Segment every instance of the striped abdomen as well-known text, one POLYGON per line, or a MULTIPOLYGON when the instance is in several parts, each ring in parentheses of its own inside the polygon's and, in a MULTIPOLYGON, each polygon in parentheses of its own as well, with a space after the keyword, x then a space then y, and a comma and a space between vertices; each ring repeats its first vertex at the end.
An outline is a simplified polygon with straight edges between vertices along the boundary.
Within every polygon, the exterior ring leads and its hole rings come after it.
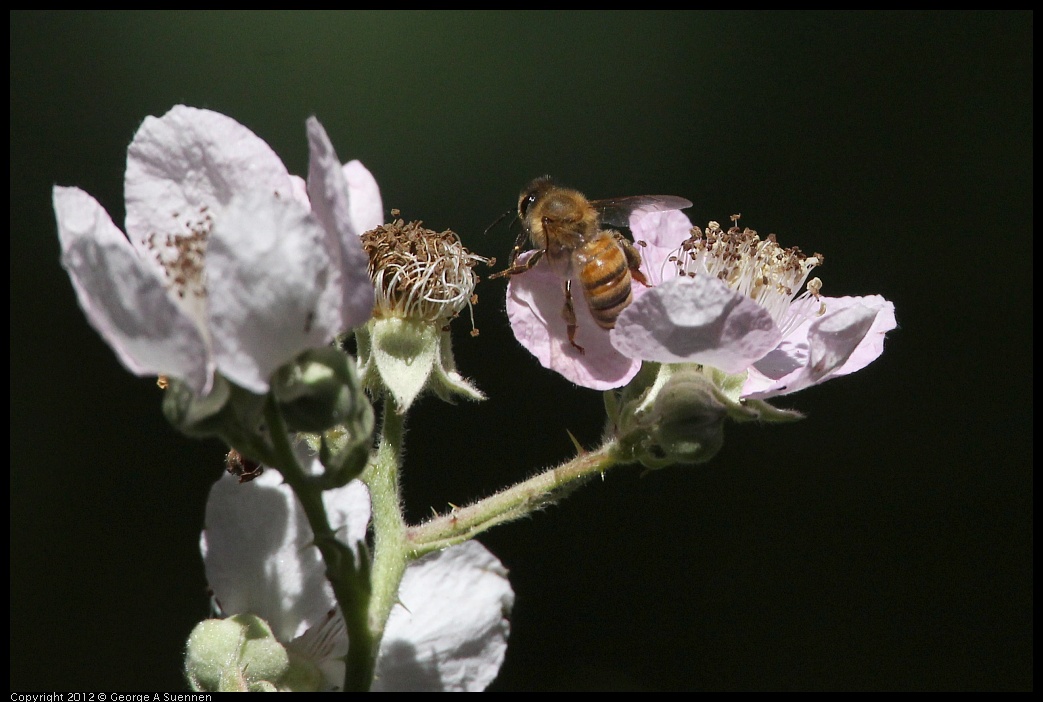
POLYGON ((574 253, 574 262, 591 314, 598 325, 606 330, 614 328, 617 317, 632 302, 631 279, 628 260, 612 231, 601 231, 599 235, 579 248, 574 253))

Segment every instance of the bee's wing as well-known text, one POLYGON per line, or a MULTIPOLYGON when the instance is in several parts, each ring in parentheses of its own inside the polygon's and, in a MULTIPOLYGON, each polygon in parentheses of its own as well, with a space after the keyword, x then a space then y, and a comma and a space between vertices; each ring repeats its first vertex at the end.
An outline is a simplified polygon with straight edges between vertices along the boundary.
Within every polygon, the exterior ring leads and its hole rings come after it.
POLYGON ((663 195, 639 195, 613 198, 591 201, 591 204, 599 214, 600 222, 604 225, 620 227, 629 227, 629 216, 636 211, 642 211, 655 212, 685 209, 691 207, 693 203, 682 197, 663 195))

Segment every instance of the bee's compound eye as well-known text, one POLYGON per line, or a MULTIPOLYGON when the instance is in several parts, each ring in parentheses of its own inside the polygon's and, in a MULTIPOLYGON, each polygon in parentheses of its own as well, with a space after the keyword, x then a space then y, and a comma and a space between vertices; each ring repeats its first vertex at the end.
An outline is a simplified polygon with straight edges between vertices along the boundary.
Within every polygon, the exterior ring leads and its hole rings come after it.
POLYGON ((537 195, 534 191, 522 199, 519 207, 520 213, 522 217, 526 216, 527 212, 532 204, 536 201, 537 195))

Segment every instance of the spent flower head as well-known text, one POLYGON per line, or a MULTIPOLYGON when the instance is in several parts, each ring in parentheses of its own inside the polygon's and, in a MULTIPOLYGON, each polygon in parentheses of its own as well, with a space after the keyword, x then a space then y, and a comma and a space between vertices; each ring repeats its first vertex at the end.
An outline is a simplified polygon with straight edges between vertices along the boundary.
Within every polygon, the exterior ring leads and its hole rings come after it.
MULTIPOLYGON (((376 302, 372 321, 356 332, 361 375, 366 386, 377 394, 389 392, 400 412, 404 412, 424 389, 429 389, 448 401, 457 396, 483 400, 483 394, 457 372, 452 353, 449 324, 466 307, 469 311, 477 298, 473 291, 479 279, 473 269, 479 263, 489 263, 489 259, 470 253, 451 230, 436 232, 426 228, 418 221, 406 223, 400 218, 362 234, 363 246, 369 257, 369 271, 376 293, 376 302)), ((477 336, 472 315, 472 336, 477 336)))
MULTIPOLYGON (((450 230, 439 232, 424 228, 419 220, 407 223, 400 218, 362 234, 362 244, 369 258, 369 272, 376 290, 375 316, 408 318, 445 325, 465 307, 471 309, 478 277, 472 270, 478 262, 488 263, 488 259, 475 255, 464 248, 457 235, 450 230)), ((474 329, 472 316, 472 337, 479 333, 474 329)))

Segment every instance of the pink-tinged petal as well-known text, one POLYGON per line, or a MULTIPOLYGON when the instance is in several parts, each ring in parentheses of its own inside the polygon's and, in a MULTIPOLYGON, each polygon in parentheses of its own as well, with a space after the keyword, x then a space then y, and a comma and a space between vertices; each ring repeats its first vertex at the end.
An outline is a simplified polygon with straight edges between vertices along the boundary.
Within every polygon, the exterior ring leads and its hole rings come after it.
POLYGON ((139 376, 166 374, 183 380, 196 392, 202 394, 209 390, 212 375, 206 345, 198 328, 166 291, 164 282, 153 266, 146 264, 96 200, 78 188, 54 187, 53 199, 62 250, 62 264, 69 274, 81 306, 91 324, 112 348, 127 369, 139 376))
POLYGON ((683 241, 690 237, 692 226, 690 219, 681 210, 674 210, 655 212, 637 210, 630 216, 630 227, 635 241, 645 241, 648 245, 671 250, 678 248, 683 241))
MULTIPOLYGON (((227 473, 212 486, 206 509, 205 526, 200 543, 207 580, 224 615, 252 613, 268 621, 280 642, 289 642, 312 628, 326 625, 335 600, 325 575, 325 568, 306 518, 295 497, 278 472, 270 469, 253 481, 242 483, 227 473)), ((365 485, 353 480, 349 485, 322 493, 328 510, 339 515, 330 521, 341 538, 350 533, 354 539, 364 534, 369 517, 369 499, 365 485)))
POLYGON ((827 310, 825 315, 807 320, 778 346, 752 367, 742 392, 743 398, 762 399, 791 393, 861 369, 877 358, 882 353, 885 334, 896 327, 893 304, 879 296, 868 297, 822 298, 827 310))
MULTIPOLYGON (((667 259, 675 255, 682 242, 689 238, 693 226, 684 212, 676 211, 652 212, 637 211, 631 215, 630 221, 631 231, 642 259, 642 269, 654 287, 667 280, 677 276, 677 267, 667 259)), ((637 285, 635 290, 640 292, 641 286, 637 285)))
POLYGON ((865 336, 843 364, 829 373, 820 382, 825 380, 855 372, 862 369, 882 355, 885 337, 888 332, 894 330, 897 326, 894 303, 878 295, 857 298, 840 298, 840 301, 852 300, 864 307, 877 312, 871 327, 865 336))
POLYGON ((567 338, 567 325, 562 317, 564 294, 561 280, 543 261, 531 269, 510 279, 507 292, 507 311, 513 332, 518 341, 536 357, 543 366, 557 372, 577 385, 598 390, 604 390, 622 386, 631 380, 640 368, 640 361, 626 357, 610 345, 608 332, 597 325, 590 313, 580 286, 573 283, 573 300, 578 326, 574 341, 585 349, 583 353, 572 347, 567 338))
POLYGON ((708 276, 672 278, 641 295, 621 314, 611 335, 612 342, 619 351, 628 357, 665 363, 691 362, 715 367, 729 373, 741 372, 779 343, 782 334, 766 310, 746 297, 732 290, 722 282, 708 276))
POLYGON ((494 680, 504 659, 510 627, 509 616, 515 599, 504 566, 478 542, 470 541, 417 561, 406 570, 399 592, 400 604, 391 613, 382 642, 373 691, 482 691, 494 680))
POLYGON ((325 231, 312 214, 295 200, 276 197, 263 191, 254 191, 232 201, 212 228, 207 249, 207 310, 217 368, 230 380, 253 392, 266 393, 271 373, 306 349, 324 346, 341 330, 335 314, 323 313, 323 294, 332 271, 325 231))
POLYGON ((310 154, 308 189, 313 211, 326 230, 331 250, 340 261, 332 272, 330 289, 339 296, 335 309, 339 310, 338 331, 348 330, 368 320, 372 313, 374 302, 374 289, 368 271, 369 259, 361 244, 361 231, 356 229, 353 218, 353 198, 346 177, 336 153, 323 127, 315 117, 306 120, 310 154))
POLYGON ((146 118, 129 146, 125 184, 127 232, 133 244, 141 248, 152 234, 162 241, 167 235, 185 235, 206 227, 208 220, 220 218, 220 211, 236 194, 251 191, 261 191, 287 198, 294 198, 294 187, 286 168, 272 149, 248 129, 229 117, 212 111, 178 105, 162 116, 146 118))
POLYGON ((354 228, 357 234, 361 234, 385 224, 382 200, 377 182, 370 172, 357 160, 353 160, 343 165, 343 171, 346 178, 351 196, 351 216, 354 228))
POLYGON ((787 338, 755 364, 750 367, 741 394, 742 398, 761 399, 791 392, 789 386, 808 363, 809 351, 806 335, 802 337, 791 336, 787 338))

